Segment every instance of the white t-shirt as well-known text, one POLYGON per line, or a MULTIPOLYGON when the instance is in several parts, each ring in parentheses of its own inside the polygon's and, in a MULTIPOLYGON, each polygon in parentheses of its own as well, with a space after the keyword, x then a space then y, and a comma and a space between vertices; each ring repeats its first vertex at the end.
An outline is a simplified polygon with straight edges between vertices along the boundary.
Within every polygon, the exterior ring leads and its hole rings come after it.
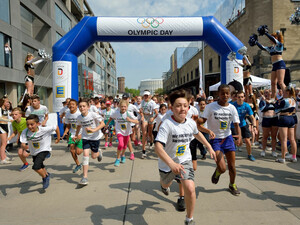
MULTIPOLYGON (((191 154, 189 146, 192 139, 194 139, 194 135, 198 134, 198 131, 195 120, 189 119, 188 117, 184 123, 178 123, 170 117, 167 117, 162 123, 159 129, 157 136, 155 140, 165 145, 164 150, 175 162, 182 163, 186 161, 191 160, 191 154)), ((165 172, 172 171, 159 157, 158 162, 159 169, 165 172)))
POLYGON ((104 119, 105 123, 106 122, 110 119, 111 116, 115 111, 116 110, 111 108, 108 112, 107 109, 102 110, 100 113, 100 114, 104 119))
MULTIPOLYGON (((137 118, 139 114, 139 109, 134 105, 130 103, 129 103, 127 111, 130 112, 132 112, 134 114, 135 111, 136 113, 137 117, 136 115, 137 118)), ((134 126, 135 124, 136 123, 131 123, 131 126, 134 126)))
POLYGON ((94 105, 90 105, 89 112, 92 112, 99 113, 99 112, 96 106, 94 105))
POLYGON ((34 114, 38 116, 39 117, 39 121, 40 123, 44 121, 45 119, 45 115, 49 113, 48 108, 46 106, 42 105, 40 105, 39 109, 35 109, 31 106, 26 110, 25 117, 27 117, 31 114, 34 114))
POLYGON ((143 113, 153 115, 155 107, 156 107, 156 103, 152 100, 151 100, 147 102, 146 103, 143 99, 141 103, 141 108, 143 109, 143 113))
POLYGON ((20 142, 23 143, 28 143, 29 148, 31 156, 35 156, 39 153, 45 151, 50 151, 52 150, 51 145, 51 136, 52 132, 56 130, 56 125, 51 125, 53 126, 47 126, 45 127, 39 126, 37 132, 32 132, 27 128, 22 131, 20 138, 20 142))
POLYGON ((82 114, 79 115, 77 119, 77 125, 83 126, 82 127, 82 139, 93 140, 99 140, 103 135, 103 133, 99 130, 95 132, 88 132, 87 133, 86 128, 96 128, 103 119, 98 113, 90 112, 88 112, 87 116, 82 116, 82 114))
POLYGON ((163 116, 160 112, 156 118, 156 124, 154 130, 154 131, 158 131, 158 128, 160 124, 163 120, 166 114, 166 112, 163 116))
POLYGON ((191 105, 189 105, 189 109, 187 113, 187 117, 186 115, 187 118, 192 118, 192 116, 198 116, 198 110, 196 109, 197 108, 191 105))
POLYGON ((231 133, 230 126, 232 122, 235 123, 240 123, 238 113, 235 107, 231 104, 227 106, 222 106, 217 103, 219 102, 214 102, 209 104, 208 104, 205 109, 202 117, 207 119, 207 123, 208 129, 212 130, 216 136, 216 138, 222 138, 222 139, 227 137, 232 134, 231 133))
POLYGON ((128 111, 122 114, 121 113, 119 109, 117 109, 111 116, 111 118, 115 120, 115 126, 116 134, 122 134, 123 136, 127 136, 131 134, 132 132, 131 123, 125 119, 128 117, 132 119, 137 119, 134 115, 133 113, 128 111))
MULTIPOLYGON (((77 111, 73 114, 69 111, 66 113, 65 118, 65 124, 69 124, 71 125, 70 130, 71 137, 74 137, 76 133, 77 125, 77 120, 78 116, 82 115, 81 114, 79 110, 77 108, 77 111)), ((79 136, 82 132, 82 128, 79 133, 79 136)))
MULTIPOLYGON (((199 118, 203 118, 204 112, 205 111, 200 111, 200 108, 198 107, 196 107, 198 111, 198 116, 199 118)), ((202 124, 205 128, 209 128, 207 126, 207 121, 203 124, 202 124)))

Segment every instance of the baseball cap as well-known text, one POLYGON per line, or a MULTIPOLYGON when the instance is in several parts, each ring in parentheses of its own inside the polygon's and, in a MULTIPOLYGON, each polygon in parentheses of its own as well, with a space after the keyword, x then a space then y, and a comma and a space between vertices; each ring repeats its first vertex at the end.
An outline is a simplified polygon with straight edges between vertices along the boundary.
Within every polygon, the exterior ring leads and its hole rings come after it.
POLYGON ((111 105, 111 102, 110 101, 106 101, 105 104, 107 105, 111 105))
POLYGON ((148 91, 144 91, 143 95, 149 95, 152 94, 148 91))
POLYGON ((129 94, 128 93, 124 93, 122 96, 122 98, 129 98, 129 94))
POLYGON ((206 99, 209 100, 213 100, 214 99, 213 96, 210 96, 206 99))

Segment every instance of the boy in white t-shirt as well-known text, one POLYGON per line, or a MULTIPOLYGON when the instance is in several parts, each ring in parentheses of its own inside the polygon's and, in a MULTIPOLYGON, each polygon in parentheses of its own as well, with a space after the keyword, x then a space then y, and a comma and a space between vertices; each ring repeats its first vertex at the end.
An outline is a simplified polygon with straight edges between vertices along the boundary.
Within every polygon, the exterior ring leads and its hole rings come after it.
POLYGON ((47 107, 43 105, 40 104, 40 97, 38 95, 34 95, 31 97, 32 103, 33 104, 29 107, 28 108, 25 113, 25 117, 27 117, 31 114, 34 114, 38 116, 39 118, 39 124, 40 122, 42 126, 46 126, 46 125, 48 118, 48 114, 49 112, 47 107))
POLYGON ((226 171, 226 165, 224 157, 224 153, 226 156, 229 171, 230 181, 229 188, 230 192, 234 195, 239 195, 240 193, 235 183, 236 172, 235 165, 235 150, 236 150, 230 127, 231 123, 233 123, 238 135, 237 145, 241 144, 241 131, 239 127, 239 122, 240 122, 237 110, 234 106, 228 103, 228 100, 230 96, 230 89, 228 85, 222 83, 218 89, 219 100, 215 102, 211 103, 207 105, 201 118, 198 119, 198 123, 202 124, 207 121, 207 125, 210 130, 215 134, 215 138, 210 140, 210 143, 216 153, 217 159, 217 167, 211 179, 213 184, 217 184, 219 180, 220 175, 226 171))
MULTIPOLYGON (((68 140, 68 144, 70 147, 70 151, 73 159, 76 164, 75 168, 73 169, 73 173, 75 173, 82 168, 82 166, 79 162, 77 154, 78 155, 79 155, 83 152, 82 139, 78 140, 80 141, 75 140, 75 143, 72 138, 75 136, 77 127, 77 119, 81 114, 79 110, 77 105, 77 101, 74 99, 70 99, 68 104, 69 108, 69 110, 65 115, 65 122, 66 126, 62 139, 70 132, 70 134, 68 140)), ((80 130, 79 135, 81 135, 81 131, 80 130)))
POLYGON ((56 131, 57 136, 56 143, 58 143, 60 139, 60 135, 58 127, 55 125, 43 127, 39 125, 39 116, 32 114, 27 117, 26 122, 28 127, 22 131, 20 138, 21 146, 25 151, 29 145, 30 154, 33 158, 33 164, 32 169, 36 171, 42 178, 43 182, 43 189, 48 188, 50 180, 50 173, 46 171, 45 167, 43 163, 50 153, 51 149, 51 135, 53 131, 56 131), (25 145, 28 144, 28 146, 25 145))
POLYGON ((159 128, 159 131, 155 140, 155 150, 159 158, 158 163, 160 174, 160 178, 161 188, 164 194, 168 195, 170 190, 169 186, 171 185, 174 178, 180 179, 185 191, 185 200, 187 208, 187 212, 185 224, 195 224, 193 220, 193 215, 196 199, 194 179, 194 173, 189 146, 191 140, 195 137, 205 145, 210 153, 212 158, 215 158, 215 153, 210 145, 202 134, 198 131, 196 122, 189 118, 186 118, 189 107, 189 104, 187 98, 187 94, 183 89, 172 93, 170 96, 171 107, 173 115, 165 119, 159 128))
POLYGON ((99 163, 102 159, 102 152, 99 148, 100 144, 100 139, 104 134, 100 131, 105 125, 101 116, 97 113, 89 112, 89 103, 87 99, 82 99, 79 103, 79 109, 82 114, 77 117, 77 124, 76 133, 74 137, 73 136, 73 141, 77 140, 78 142, 80 139, 79 134, 82 127, 82 132, 83 156, 83 163, 82 161, 83 169, 83 177, 79 183, 81 185, 87 185, 88 181, 87 177, 89 164, 89 153, 91 149, 91 157, 94 159, 98 158, 99 163))

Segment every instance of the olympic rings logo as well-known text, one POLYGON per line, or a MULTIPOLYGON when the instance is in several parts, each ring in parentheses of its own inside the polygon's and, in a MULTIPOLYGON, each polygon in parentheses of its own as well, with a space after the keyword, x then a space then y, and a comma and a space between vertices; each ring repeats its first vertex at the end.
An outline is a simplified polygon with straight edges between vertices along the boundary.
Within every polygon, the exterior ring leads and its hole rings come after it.
POLYGON ((162 18, 141 18, 141 17, 137 19, 137 22, 143 26, 141 27, 148 28, 151 26, 152 28, 156 28, 164 22, 164 19, 162 18))

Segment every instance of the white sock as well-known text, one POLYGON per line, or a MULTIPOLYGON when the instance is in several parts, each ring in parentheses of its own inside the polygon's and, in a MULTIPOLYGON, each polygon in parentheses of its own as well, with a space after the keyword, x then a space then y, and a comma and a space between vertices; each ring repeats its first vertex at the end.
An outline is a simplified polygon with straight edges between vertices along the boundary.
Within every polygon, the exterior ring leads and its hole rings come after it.
POLYGON ((186 221, 189 222, 193 220, 193 217, 191 218, 186 217, 186 221))

